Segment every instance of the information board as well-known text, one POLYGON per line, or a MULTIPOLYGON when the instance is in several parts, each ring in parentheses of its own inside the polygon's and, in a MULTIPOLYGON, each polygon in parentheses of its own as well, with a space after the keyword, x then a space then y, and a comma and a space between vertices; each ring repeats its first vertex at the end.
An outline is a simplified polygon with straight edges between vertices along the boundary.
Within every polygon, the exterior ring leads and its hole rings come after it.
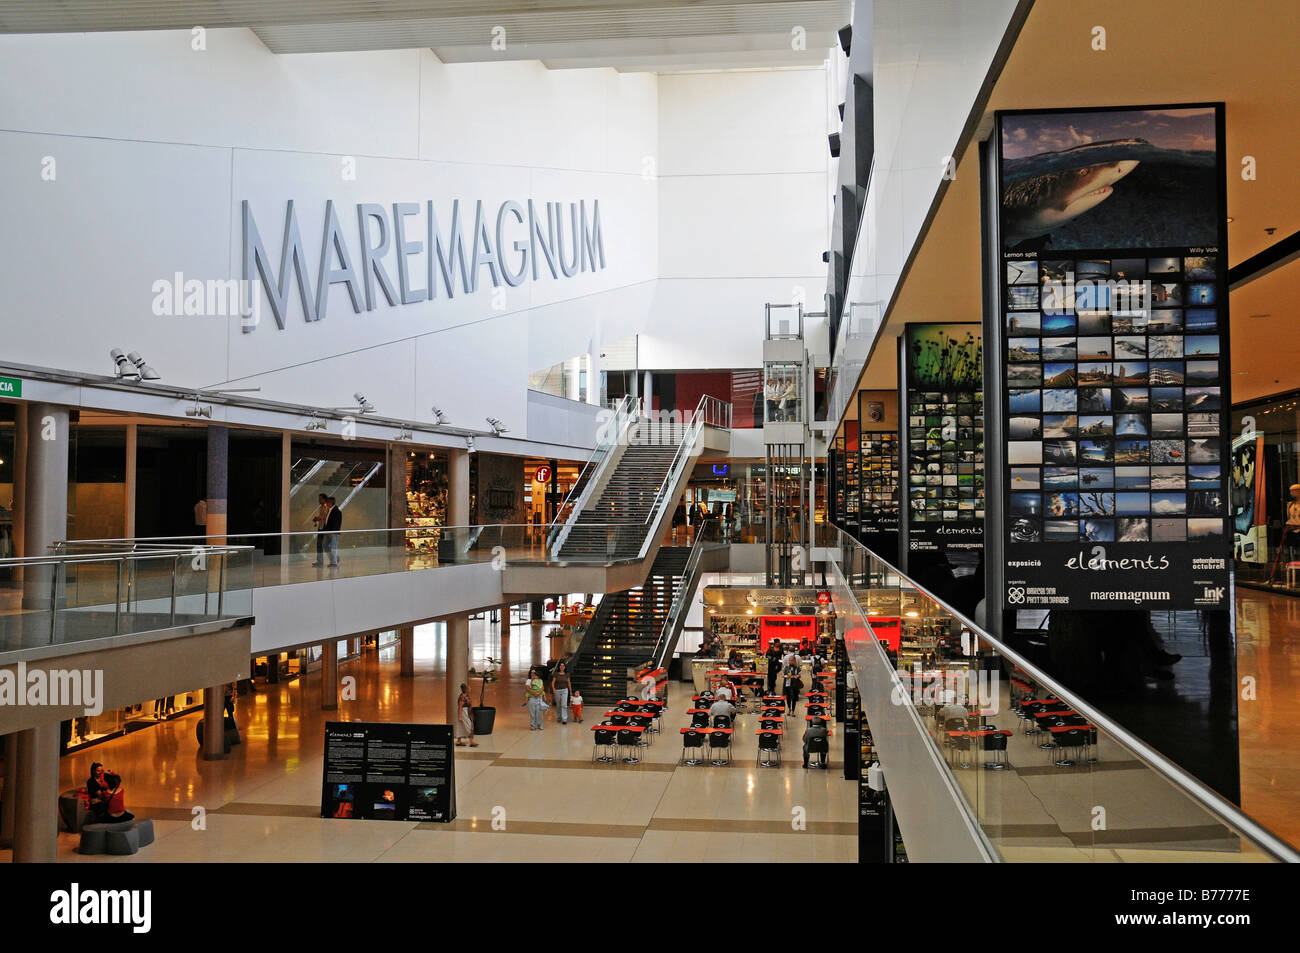
POLYGON ((914 555, 960 549, 979 551, 983 548, 984 497, 984 426, 982 344, 980 327, 969 324, 910 324, 906 326, 904 361, 906 377, 907 540, 909 566, 914 555))
POLYGON ((1232 537, 1228 524, 1229 382, 1222 106, 1200 105, 1000 113, 998 119, 1001 262, 1000 364, 1004 378, 1006 607, 1025 607, 1187 609, 1227 607, 1232 537))
POLYGON ((325 752, 321 816, 329 818, 353 818, 410 821, 450 822, 456 815, 452 725, 327 722, 325 728, 325 752))

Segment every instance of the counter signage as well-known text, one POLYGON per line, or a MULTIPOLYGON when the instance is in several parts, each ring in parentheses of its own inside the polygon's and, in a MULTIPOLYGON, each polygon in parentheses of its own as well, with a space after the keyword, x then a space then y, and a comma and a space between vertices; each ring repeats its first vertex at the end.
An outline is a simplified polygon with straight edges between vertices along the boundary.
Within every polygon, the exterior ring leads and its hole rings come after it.
POLYGON ((906 393, 907 515, 907 545, 909 553, 943 553, 949 550, 982 550, 984 523, 984 428, 982 346, 980 327, 972 324, 908 324, 905 341, 906 393))
POLYGON ((437 724, 406 724, 327 722, 325 728, 325 754, 321 814, 325 818, 354 818, 387 820, 449 822, 456 817, 453 742, 452 726, 437 724))
POLYGON ((1231 470, 1224 164, 1222 104, 1001 113, 998 117, 1001 264, 1000 365, 1006 385, 1002 406, 1005 441, 1006 607, 1067 607, 1071 609, 1210 609, 1227 607, 1232 560, 1227 478, 1231 470))

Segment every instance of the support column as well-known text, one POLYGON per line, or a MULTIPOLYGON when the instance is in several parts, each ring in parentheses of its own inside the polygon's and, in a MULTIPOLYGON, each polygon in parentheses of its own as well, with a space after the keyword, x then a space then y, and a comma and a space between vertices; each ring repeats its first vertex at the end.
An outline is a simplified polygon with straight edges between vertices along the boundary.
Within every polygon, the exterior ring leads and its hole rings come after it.
POLYGON ((400 647, 400 675, 404 677, 414 677, 414 658, 415 626, 404 626, 399 629, 400 647))
POLYGON ((649 413, 653 405, 653 385, 652 372, 649 370, 645 370, 643 378, 643 383, 641 396, 643 413, 649 413))
POLYGON ((15 815, 14 779, 15 775, 15 764, 18 735, 14 733, 4 737, 5 755, 5 795, 0 803, 0 850, 12 847, 15 815))
POLYGON ((448 450, 448 480, 447 525, 451 527, 464 527, 470 524, 470 494, 469 453, 465 450, 448 450))
POLYGON ((501 608, 501 619, 500 634, 503 639, 509 636, 511 628, 511 618, 512 606, 508 605, 501 608))
POLYGON ((338 640, 331 639, 322 644, 321 689, 321 710, 333 711, 338 709, 338 640))
MULTIPOLYGON (((13 494, 12 539, 15 557, 25 556, 26 467, 28 426, 26 408, 20 405, 15 408, 15 433, 13 477, 14 481, 13 494)), ((21 569, 14 568, 15 581, 22 581, 21 569)))
MULTIPOLYGON (((52 544, 67 538, 67 509, 69 454, 69 413, 67 407, 41 403, 28 404, 24 501, 24 554, 28 556, 47 556, 52 544)), ((56 582, 55 568, 51 566, 33 566, 25 568, 23 604, 24 609, 51 609, 51 585, 56 582)))
POLYGON ((54 721, 18 733, 13 776, 6 781, 13 786, 12 795, 15 799, 13 858, 14 863, 53 863, 57 858, 58 817, 57 812, 59 771, 60 722, 54 721))
MULTIPOLYGON (((280 460, 281 464, 280 499, 280 533, 288 533, 292 531, 291 518, 292 462, 292 434, 286 430, 282 435, 280 460)), ((288 553, 289 547, 287 541, 281 552, 288 553)))
POLYGON ((204 737, 202 749, 203 760, 224 760, 225 750, 224 723, 224 685, 210 686, 204 690, 204 737))
POLYGON ((206 528, 209 545, 220 545, 226 543, 228 495, 228 453, 229 431, 227 426, 214 424, 207 427, 207 521, 206 528))
POLYGON ((455 725, 457 718, 457 701, 460 683, 468 684, 469 652, 469 618, 467 614, 446 618, 446 703, 447 723, 455 725))
POLYGON ((601 356, 599 343, 594 341, 590 344, 587 356, 587 384, 586 403, 593 405, 601 405, 603 401, 601 382, 601 356))
POLYGON ((132 422, 127 424, 126 430, 125 489, 125 520, 124 535, 129 539, 136 537, 137 500, 136 502, 137 475, 138 425, 132 422))

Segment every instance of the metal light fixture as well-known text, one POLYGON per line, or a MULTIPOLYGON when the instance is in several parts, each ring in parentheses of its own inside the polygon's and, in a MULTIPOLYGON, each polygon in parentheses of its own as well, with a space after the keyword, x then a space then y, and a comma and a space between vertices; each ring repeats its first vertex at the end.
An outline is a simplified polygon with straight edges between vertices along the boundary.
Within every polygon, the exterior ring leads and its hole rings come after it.
POLYGON ((413 440, 413 433, 410 427, 404 425, 399 431, 395 439, 399 441, 408 441, 413 440))
POLYGON ((309 420, 304 429, 307 431, 326 430, 326 421, 313 411, 309 420))
POLYGON ((490 417, 486 417, 486 421, 492 429, 495 436, 499 437, 503 434, 509 432, 508 428, 504 427, 502 421, 496 418, 490 417))
POLYGON ((212 415, 212 405, 205 405, 200 403, 199 395, 196 393, 193 399, 193 405, 186 408, 185 413, 188 417, 204 418, 211 419, 212 415))
POLYGON ((473 454, 476 450, 473 434, 471 434, 466 434, 466 442, 467 452, 473 454))
POLYGON ((447 416, 442 409, 435 405, 431 409, 432 412, 438 425, 443 425, 447 423, 447 416))
POLYGON ((138 352, 133 351, 124 355, 121 349, 113 348, 109 353, 115 364, 115 376, 120 379, 140 381, 160 379, 160 374, 143 360, 138 352))
POLYGON ((353 397, 357 402, 361 414, 369 414, 375 412, 375 408, 366 398, 362 393, 356 392, 353 397))

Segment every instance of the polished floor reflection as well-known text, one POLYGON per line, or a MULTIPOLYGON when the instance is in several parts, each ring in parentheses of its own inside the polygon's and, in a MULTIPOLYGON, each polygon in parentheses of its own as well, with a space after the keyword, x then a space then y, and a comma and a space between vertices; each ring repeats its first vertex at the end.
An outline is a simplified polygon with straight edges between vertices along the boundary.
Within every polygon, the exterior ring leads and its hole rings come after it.
POLYGON ((1300 598, 1246 588, 1237 588, 1237 670, 1239 682, 1238 712, 1242 807, 1250 815, 1293 845, 1300 845, 1300 717, 1300 598))
MULTIPOLYGON (((856 786, 836 771, 803 771, 795 739, 788 740, 783 768, 756 767, 755 716, 741 716, 730 767, 677 765, 687 689, 678 685, 662 731, 637 765, 592 764, 592 724, 601 713, 586 711, 585 724, 559 725, 550 714, 543 732, 529 732, 521 685, 529 665, 549 658, 552 628, 516 622, 505 637, 485 620, 471 623, 471 665, 489 654, 505 660, 504 678, 488 689, 488 703, 497 705, 497 729, 474 749, 456 748, 458 819, 451 825, 319 818, 324 714, 317 673, 240 698, 236 713, 244 742, 223 762, 202 762, 195 741, 196 715, 171 721, 66 757, 62 760, 61 789, 81 784, 95 760, 123 774, 129 810, 155 820, 158 840, 130 858, 83 857, 75 852, 77 837, 61 834, 59 860, 83 862, 240 861, 753 861, 856 861, 856 786)), ((442 721, 444 716, 443 627, 431 624, 417 631, 415 678, 400 678, 395 646, 371 652, 340 666, 340 675, 356 679, 356 700, 343 702, 329 720, 442 721)), ((839 743, 832 745, 833 762, 842 764, 839 743)))

